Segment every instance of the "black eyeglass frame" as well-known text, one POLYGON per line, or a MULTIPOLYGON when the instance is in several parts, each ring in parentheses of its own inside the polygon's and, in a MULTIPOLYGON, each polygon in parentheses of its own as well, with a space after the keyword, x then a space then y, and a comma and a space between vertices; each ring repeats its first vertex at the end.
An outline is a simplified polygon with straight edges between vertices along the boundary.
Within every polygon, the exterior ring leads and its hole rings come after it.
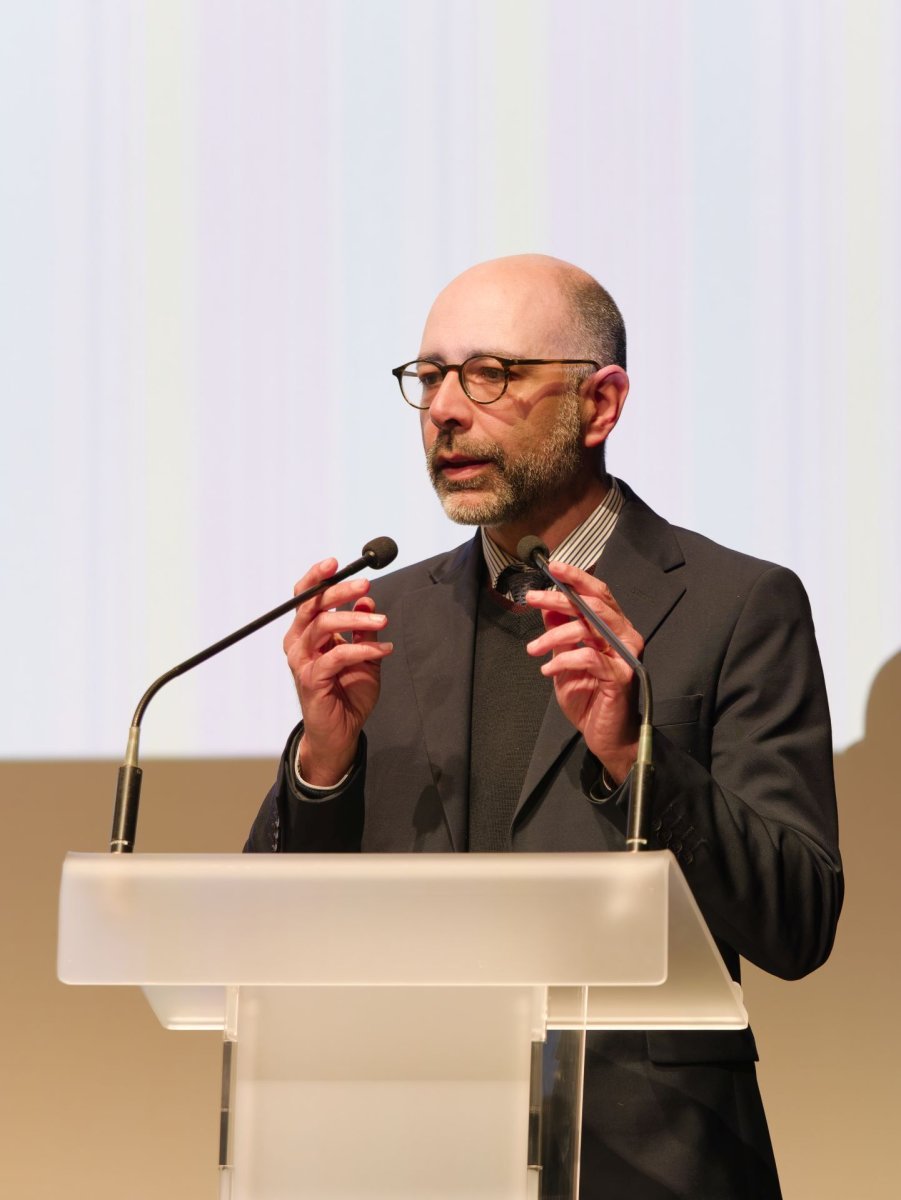
POLYGON ((428 411, 430 404, 418 405, 409 400, 404 390, 403 377, 408 368, 419 363, 427 363, 437 369, 441 375, 441 385, 450 371, 456 371, 463 391, 469 400, 476 404, 483 406, 495 403, 505 395, 510 381, 510 368, 516 366, 547 365, 574 365, 590 366, 597 370, 601 370, 601 364, 594 360, 577 359, 507 358, 490 354, 477 354, 469 357, 460 364, 447 364, 431 359, 421 359, 411 360, 393 369, 391 373, 397 380, 404 402, 420 411, 428 411), (493 400, 479 400, 472 395, 466 385, 464 374, 467 364, 481 359, 489 359, 500 364, 504 370, 504 384, 500 393, 493 400))

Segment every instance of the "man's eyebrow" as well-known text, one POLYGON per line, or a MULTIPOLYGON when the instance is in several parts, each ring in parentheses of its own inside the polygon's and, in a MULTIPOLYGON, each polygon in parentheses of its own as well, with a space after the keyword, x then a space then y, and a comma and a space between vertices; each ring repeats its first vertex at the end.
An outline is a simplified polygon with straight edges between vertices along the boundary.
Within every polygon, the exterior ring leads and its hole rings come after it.
MULTIPOLYGON (((514 359, 528 357, 508 350, 480 348, 468 351, 460 361, 464 361, 474 357, 495 357, 503 359, 514 359)), ((420 351, 418 359, 433 361, 444 365, 448 361, 443 354, 420 351)))

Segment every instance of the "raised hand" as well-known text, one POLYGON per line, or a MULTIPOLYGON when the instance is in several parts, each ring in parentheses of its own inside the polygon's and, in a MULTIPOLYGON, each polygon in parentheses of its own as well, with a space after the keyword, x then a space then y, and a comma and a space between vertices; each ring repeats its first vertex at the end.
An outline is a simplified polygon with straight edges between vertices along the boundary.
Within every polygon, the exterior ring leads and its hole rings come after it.
MULTIPOLYGON (((304 730, 299 753, 300 772, 307 783, 330 787, 340 780, 354 761, 360 732, 378 700, 381 660, 393 651, 392 643, 376 641, 377 633, 386 626, 386 616, 376 613, 374 601, 368 596, 369 580, 353 579, 336 584, 299 607, 284 640, 284 649, 295 682, 304 717, 304 730)), ((294 588, 296 594, 323 581, 337 571, 337 560, 330 557, 313 566, 294 588)))
MULTIPOLYGON (((633 672, 610 645, 594 631, 560 591, 550 590, 527 592, 526 602, 543 613, 546 631, 527 645, 528 654, 538 657, 551 653, 553 657, 541 667, 542 673, 553 679, 558 704, 569 720, 580 731, 589 749, 604 765, 610 777, 618 784, 624 779, 636 759, 639 722, 633 688, 633 672)), ((620 609, 608 587, 594 576, 561 562, 551 562, 552 572, 571 587, 638 658, 644 649, 644 641, 620 609)))

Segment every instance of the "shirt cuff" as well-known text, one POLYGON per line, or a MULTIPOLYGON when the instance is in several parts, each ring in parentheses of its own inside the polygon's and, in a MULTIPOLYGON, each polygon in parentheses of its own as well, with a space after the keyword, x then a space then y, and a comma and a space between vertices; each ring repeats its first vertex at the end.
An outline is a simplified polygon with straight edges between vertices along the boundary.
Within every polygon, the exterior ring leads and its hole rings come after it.
POLYGON ((356 758, 349 769, 342 778, 332 785, 321 786, 312 784, 305 780, 301 773, 299 753, 300 749, 300 737, 298 741, 294 756, 294 771, 295 781, 301 791, 319 797, 340 790, 348 781, 356 766, 356 758))
POLYGON ((611 809, 618 809, 628 794, 628 789, 631 773, 619 785, 612 779, 603 763, 590 751, 586 751, 582 766, 581 779, 583 791, 590 802, 598 806, 607 806, 612 801, 611 809))

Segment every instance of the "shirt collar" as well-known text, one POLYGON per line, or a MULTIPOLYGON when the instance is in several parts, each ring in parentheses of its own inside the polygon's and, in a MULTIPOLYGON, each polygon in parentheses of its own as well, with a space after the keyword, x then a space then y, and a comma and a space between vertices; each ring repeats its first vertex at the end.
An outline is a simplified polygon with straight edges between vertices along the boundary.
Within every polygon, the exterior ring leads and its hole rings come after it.
MULTIPOLYGON (((610 475, 610 487, 604 499, 592 513, 566 537, 553 553, 552 558, 585 570, 590 570, 596 565, 613 531, 619 514, 624 504, 624 496, 617 480, 610 475)), ((498 578, 505 567, 520 562, 515 556, 510 555, 492 540, 485 527, 481 527, 481 544, 492 587, 496 587, 498 578)))

